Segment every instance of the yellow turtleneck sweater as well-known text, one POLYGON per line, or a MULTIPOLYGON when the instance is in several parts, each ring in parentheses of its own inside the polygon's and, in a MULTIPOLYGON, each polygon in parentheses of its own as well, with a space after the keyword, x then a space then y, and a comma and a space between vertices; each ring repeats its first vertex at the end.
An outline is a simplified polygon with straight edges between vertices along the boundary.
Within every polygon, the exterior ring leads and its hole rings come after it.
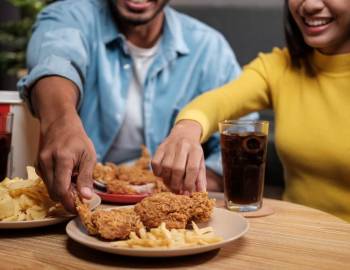
POLYGON ((317 74, 313 77, 308 76, 304 68, 298 70, 291 67, 290 58, 287 50, 274 49, 271 54, 260 54, 258 58, 244 68, 243 72, 238 79, 214 91, 209 92, 199 97, 193 101, 182 110, 178 117, 177 122, 183 119, 190 119, 198 121, 203 127, 202 142, 218 129, 218 122, 225 119, 234 119, 251 112, 273 107, 275 114, 275 135, 277 149, 285 170, 286 188, 283 199, 317 208, 333 214, 350 222, 350 54, 328 56, 315 51, 312 57, 312 62, 317 74))

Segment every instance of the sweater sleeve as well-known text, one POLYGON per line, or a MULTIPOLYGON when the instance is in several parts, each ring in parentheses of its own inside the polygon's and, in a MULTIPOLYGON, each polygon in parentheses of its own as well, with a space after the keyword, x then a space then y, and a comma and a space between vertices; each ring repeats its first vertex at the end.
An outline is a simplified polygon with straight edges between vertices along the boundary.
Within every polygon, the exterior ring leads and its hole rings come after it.
POLYGON ((272 107, 271 103, 270 82, 277 71, 281 66, 276 63, 271 63, 276 57, 272 54, 268 55, 261 55, 244 68, 242 73, 237 79, 232 81, 224 86, 208 92, 198 97, 188 104, 178 115, 176 122, 186 119, 197 121, 202 125, 202 142, 206 141, 218 128, 218 122, 229 119, 236 119, 248 113, 265 109, 272 107), (272 69, 277 69, 275 73, 272 69))

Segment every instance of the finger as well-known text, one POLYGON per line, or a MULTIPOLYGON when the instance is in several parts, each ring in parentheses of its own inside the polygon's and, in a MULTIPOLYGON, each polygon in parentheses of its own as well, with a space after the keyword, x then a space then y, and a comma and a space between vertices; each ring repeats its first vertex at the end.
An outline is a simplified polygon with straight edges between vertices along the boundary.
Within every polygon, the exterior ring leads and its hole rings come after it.
POLYGON ((59 201, 59 199, 56 195, 54 191, 53 182, 53 160, 51 151, 43 149, 39 154, 38 165, 39 163, 39 173, 42 177, 42 178, 46 185, 50 198, 55 201, 59 201))
POLYGON ((171 176, 171 189, 175 191, 176 192, 181 192, 183 188, 184 176, 185 176, 187 159, 188 157, 188 152, 191 146, 187 143, 182 143, 178 148, 177 146, 177 151, 175 154, 175 156, 173 164, 173 168, 171 176))
POLYGON ((61 151, 54 154, 54 192, 67 211, 74 212, 75 210, 74 202, 72 199, 70 192, 72 174, 74 166, 74 161, 72 154, 64 151, 61 151))
POLYGON ((153 158, 152 157, 151 165, 153 172, 156 176, 160 176, 161 172, 161 163, 164 157, 165 151, 164 153, 164 149, 162 145, 160 145, 157 150, 153 158))
POLYGON ((69 201, 73 203, 73 209, 69 210, 70 212, 74 214, 78 214, 77 211, 76 206, 74 200, 75 195, 76 197, 77 192, 75 188, 75 185, 73 184, 71 184, 69 188, 69 192, 68 190, 69 195, 68 198, 69 196, 69 201))
POLYGON ((175 150, 171 149, 168 149, 161 163, 161 170, 160 175, 168 186, 172 185, 171 184, 171 180, 172 168, 175 156, 175 150))
POLYGON ((206 172, 205 163, 204 157, 202 157, 200 168, 196 182, 196 191, 202 192, 206 192, 207 186, 206 172))
POLYGON ((191 193, 187 191, 182 191, 180 194, 188 196, 192 195, 191 194, 191 193))
POLYGON ((199 172, 201 164, 203 153, 201 146, 197 146, 199 147, 192 148, 192 150, 190 150, 187 162, 185 180, 184 179, 183 191, 187 191, 191 193, 196 190, 196 182, 199 172))
POLYGON ((96 157, 94 153, 84 152, 81 157, 80 164, 79 162, 79 167, 77 181, 77 189, 80 194, 86 199, 91 199, 91 198, 93 194, 93 181, 92 176, 94 167, 96 163, 96 157))

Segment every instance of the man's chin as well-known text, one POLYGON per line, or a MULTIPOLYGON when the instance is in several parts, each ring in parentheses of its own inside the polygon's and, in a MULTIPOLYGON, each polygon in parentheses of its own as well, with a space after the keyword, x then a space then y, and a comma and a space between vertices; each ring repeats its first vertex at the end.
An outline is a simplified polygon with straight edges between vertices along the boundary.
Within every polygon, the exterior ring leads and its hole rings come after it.
POLYGON ((139 26, 148 24, 158 16, 162 11, 161 9, 159 12, 155 12, 143 14, 127 14, 119 13, 118 16, 119 20, 125 24, 132 26, 139 26))
POLYGON ((149 17, 143 16, 145 17, 138 16, 140 17, 124 17, 120 16, 121 21, 122 21, 126 24, 136 26, 145 25, 149 23, 155 17, 153 16, 149 17))
POLYGON ((169 1, 165 1, 159 6, 153 6, 152 8, 141 10, 132 10, 121 4, 122 5, 115 5, 115 0, 110 0, 110 4, 114 3, 114 7, 116 14, 116 18, 126 24, 138 26, 141 25, 145 25, 149 23, 159 15, 163 10, 166 5, 169 1))

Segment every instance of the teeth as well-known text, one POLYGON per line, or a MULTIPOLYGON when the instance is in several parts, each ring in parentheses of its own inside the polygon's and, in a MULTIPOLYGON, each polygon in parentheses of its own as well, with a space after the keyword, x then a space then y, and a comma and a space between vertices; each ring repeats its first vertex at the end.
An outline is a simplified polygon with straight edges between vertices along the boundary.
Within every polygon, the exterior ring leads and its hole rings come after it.
POLYGON ((304 20, 307 25, 317 27, 315 26, 320 26, 328 24, 331 20, 332 19, 311 19, 305 18, 304 20))

